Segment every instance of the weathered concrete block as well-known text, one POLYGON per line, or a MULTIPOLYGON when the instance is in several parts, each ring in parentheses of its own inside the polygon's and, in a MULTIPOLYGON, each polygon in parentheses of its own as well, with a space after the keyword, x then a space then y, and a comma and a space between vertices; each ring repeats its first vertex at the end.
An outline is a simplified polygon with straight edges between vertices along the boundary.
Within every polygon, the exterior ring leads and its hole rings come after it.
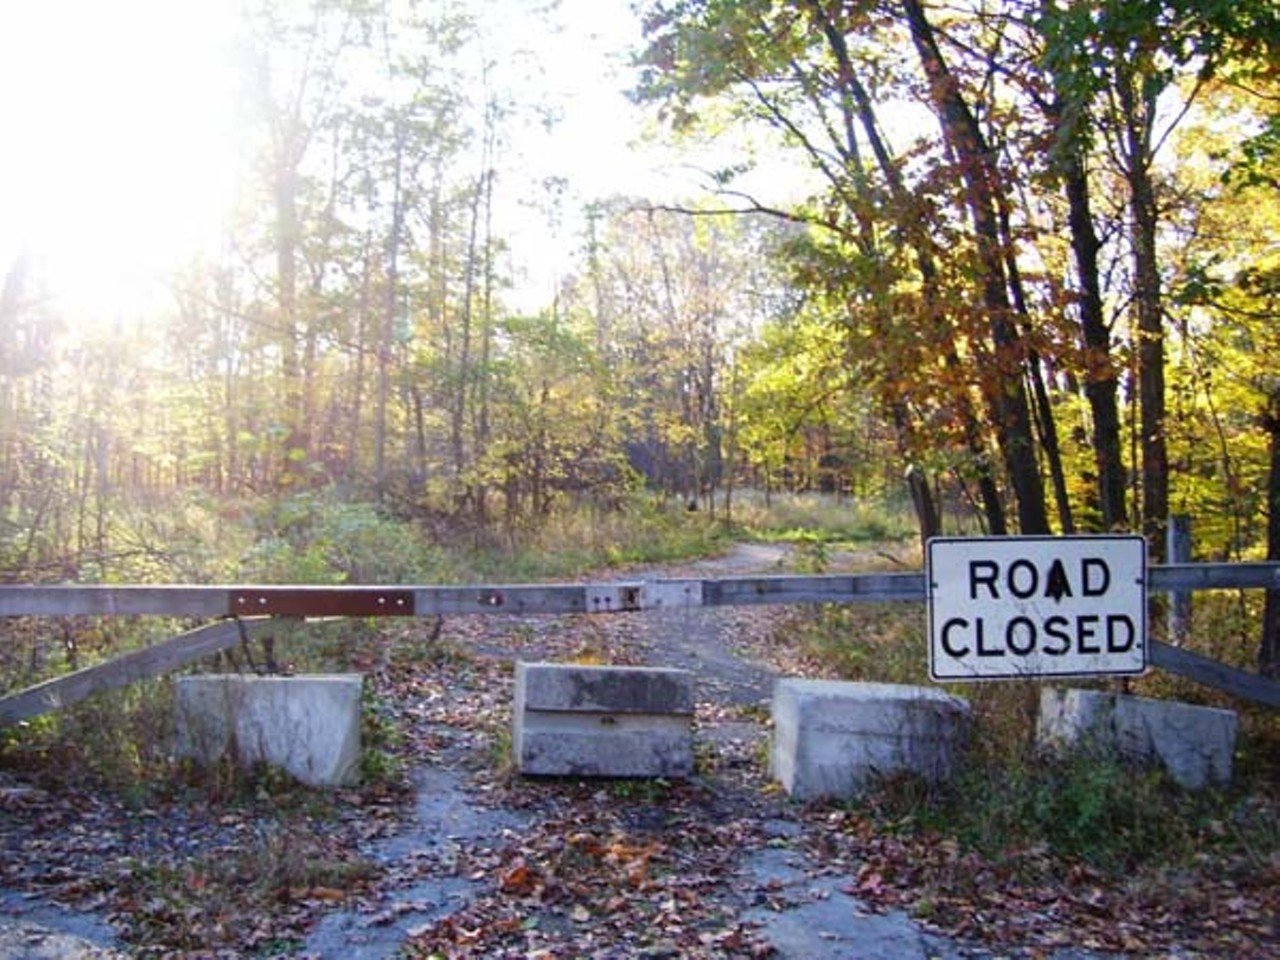
POLYGON ((954 774, 967 728, 969 709, 967 702, 930 688, 897 685, 783 678, 776 682, 773 703, 774 732, 771 759, 772 774, 792 796, 803 800, 818 797, 847 798, 855 795, 877 777, 906 771, 937 782, 954 774))
POLYGON ((362 678, 358 675, 321 675, 286 677, 265 677, 234 675, 204 675, 179 678, 176 685, 177 753, 209 764, 229 755, 246 766, 260 761, 284 770, 303 782, 317 787, 354 783, 359 773, 362 678))
POLYGON ((608 777, 685 777, 693 770, 692 739, 693 691, 692 674, 683 670, 637 667, 617 667, 517 662, 512 749, 519 772, 531 775, 608 777))
POLYGON ((1112 752, 1135 761, 1159 764, 1175 782, 1189 789, 1201 789, 1211 784, 1224 785, 1230 782, 1238 721, 1235 711, 1092 690, 1045 688, 1041 693, 1037 735, 1040 744, 1051 747, 1085 747, 1112 752))

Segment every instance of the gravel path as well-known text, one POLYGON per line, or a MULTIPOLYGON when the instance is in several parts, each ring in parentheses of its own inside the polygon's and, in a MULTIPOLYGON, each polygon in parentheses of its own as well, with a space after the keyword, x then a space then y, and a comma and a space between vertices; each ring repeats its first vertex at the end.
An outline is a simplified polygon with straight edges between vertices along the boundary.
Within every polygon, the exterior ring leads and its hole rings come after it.
MULTIPOLYGON (((857 897, 861 863, 841 814, 790 802, 771 785, 767 773, 768 701, 778 658, 764 656, 793 614, 781 607, 672 610, 604 617, 452 618, 446 621, 433 660, 378 669, 412 730, 415 802, 395 831, 364 841, 359 854, 379 866, 379 881, 337 904, 324 905, 292 956, 360 960, 397 956, 552 957, 670 957, 891 958, 954 960, 998 955, 930 932, 901 910, 874 907, 857 897), (684 668, 696 672, 695 752, 699 774, 686 783, 526 781, 504 769, 503 740, 510 725, 511 665, 515 660, 593 659, 684 668)), ((98 918, 12 894, 0 897, 0 960, 23 957, 102 957, 121 947, 98 918)), ((786 572, 787 547, 742 544, 720 558, 641 571, 642 577, 717 577, 786 572)), ((1084 958, 1095 953, 1004 948, 998 956, 1084 958)))
MULTIPOLYGON (((555 659, 606 652, 610 661, 682 668, 696 672, 695 753, 700 757, 698 783, 681 795, 660 790, 659 800, 646 799, 644 787, 620 785, 493 783, 470 767, 465 749, 445 751, 444 765, 423 773, 416 819, 382 851, 491 863, 495 844, 516 852, 501 859, 500 878, 553 855, 557 835, 625 836, 632 845, 651 837, 684 864, 689 885, 698 891, 671 935, 629 940, 625 931, 660 925, 643 898, 625 890, 624 921, 594 924, 548 897, 511 907, 513 885, 486 875, 462 885, 454 875, 418 880, 407 893, 395 893, 377 909, 396 913, 395 924, 372 933, 358 913, 332 914, 315 929, 307 948, 316 957, 390 958, 408 935, 409 949, 425 955, 455 947, 465 956, 627 957, 738 956, 844 960, 956 960, 997 955, 929 932, 900 910, 875 910, 849 892, 857 866, 825 858, 821 822, 771 788, 767 774, 767 708, 776 671, 754 654, 766 648, 789 614, 779 607, 670 610, 600 618, 530 619, 511 628, 496 617, 484 621, 479 647, 494 660, 555 659), (517 923, 529 933, 524 940, 510 937, 468 947, 456 941, 456 930, 517 923), (731 841, 708 866, 704 849, 685 851, 681 841, 710 828, 708 843, 731 841), (688 928, 703 930, 690 940, 688 928)), ((786 546, 739 545, 721 558, 642 571, 644 577, 727 577, 786 572, 786 546)), ((1033 955, 1068 960, 1095 954, 1041 950, 1033 955)), ((1000 956, 1032 956, 1032 952, 1001 950, 1000 956)))

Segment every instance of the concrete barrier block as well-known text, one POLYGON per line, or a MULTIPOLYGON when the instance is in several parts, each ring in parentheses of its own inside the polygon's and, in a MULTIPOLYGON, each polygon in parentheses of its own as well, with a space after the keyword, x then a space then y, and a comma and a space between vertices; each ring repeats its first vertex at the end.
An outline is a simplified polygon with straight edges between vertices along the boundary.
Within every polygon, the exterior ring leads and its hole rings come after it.
POLYGON ((615 667, 521 662, 516 665, 515 704, 513 714, 513 752, 518 771, 528 775, 601 777, 686 777, 693 769, 692 738, 693 692, 692 674, 682 670, 639 667, 615 667))
POLYGON ((957 768, 968 724, 969 710, 967 702, 930 688, 897 685, 783 678, 776 682, 773 703, 774 732, 771 756, 772 773, 791 796, 804 800, 818 797, 851 798, 876 778, 897 773, 911 773, 936 782, 950 777, 957 768))
POLYGON ((1087 747, 1115 753, 1134 761, 1160 765, 1175 782, 1191 790, 1210 786, 1230 783, 1238 722, 1237 714, 1230 710, 1124 695, 1094 690, 1047 688, 1042 689, 1037 734, 1038 742, 1049 748, 1087 747))
POLYGON ((209 764, 229 755, 245 766, 260 762, 282 769, 304 783, 315 786, 331 786, 353 783, 359 776, 362 679, 359 675, 321 675, 286 677, 265 677, 234 675, 204 675, 179 678, 176 685, 177 753, 209 764))

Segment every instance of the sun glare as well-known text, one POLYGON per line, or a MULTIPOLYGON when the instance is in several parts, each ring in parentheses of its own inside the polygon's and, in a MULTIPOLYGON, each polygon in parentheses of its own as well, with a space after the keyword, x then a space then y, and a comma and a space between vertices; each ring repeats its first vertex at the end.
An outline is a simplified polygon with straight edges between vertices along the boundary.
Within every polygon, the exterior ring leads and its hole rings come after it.
POLYGON ((7 4, 0 18, 0 114, 4 117, 6 144, 0 162, 0 272, 20 249, 29 252, 53 294, 66 308, 92 321, 94 313, 117 313, 122 296, 140 294, 139 288, 217 235, 220 215, 228 204, 233 178, 232 98, 228 4, 181 0, 51 0, 7 4))
MULTIPOLYGON (((240 25, 238 0, 15 0, 0 5, 0 111, 6 143, 0 154, 0 277, 21 250, 27 254, 64 319, 81 324, 110 322, 166 294, 162 281, 176 268, 220 243, 246 158, 246 131, 237 128, 241 74, 235 44, 240 25)), ((731 143, 728 153, 710 144, 676 147, 640 142, 645 115, 622 94, 635 83, 624 52, 638 40, 638 25, 625 0, 565 0, 552 15, 521 0, 476 1, 484 26, 476 54, 501 65, 494 82, 528 97, 526 116, 539 118, 538 105, 561 115, 554 125, 513 119, 499 162, 509 166, 498 179, 496 227, 510 246, 520 308, 538 309, 553 293, 581 244, 582 207, 597 199, 621 194, 673 201, 706 190, 708 170, 727 164, 745 148, 731 143)), ((765 154, 760 177, 767 202, 804 195, 794 174, 776 171, 765 154)))

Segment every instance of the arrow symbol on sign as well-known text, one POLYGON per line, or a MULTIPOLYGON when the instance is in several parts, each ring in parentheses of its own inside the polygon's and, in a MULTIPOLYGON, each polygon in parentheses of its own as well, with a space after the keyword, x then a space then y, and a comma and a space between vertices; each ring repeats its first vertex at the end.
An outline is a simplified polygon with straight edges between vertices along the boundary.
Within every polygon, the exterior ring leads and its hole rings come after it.
POLYGON ((1068 577, 1061 559, 1057 559, 1053 562, 1048 573, 1045 595, 1059 604, 1064 597, 1073 596, 1070 586, 1068 577))

